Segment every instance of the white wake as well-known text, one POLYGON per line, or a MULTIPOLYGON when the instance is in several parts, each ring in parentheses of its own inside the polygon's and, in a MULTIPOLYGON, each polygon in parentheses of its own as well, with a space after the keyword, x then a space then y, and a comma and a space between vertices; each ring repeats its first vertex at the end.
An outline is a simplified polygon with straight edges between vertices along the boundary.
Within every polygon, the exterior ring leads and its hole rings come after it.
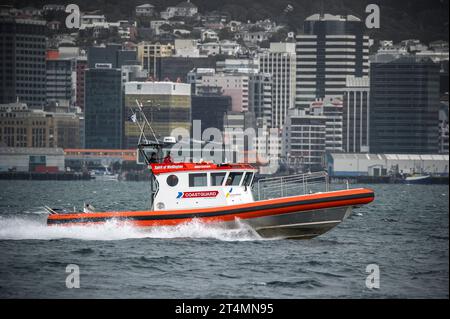
POLYGON ((34 219, 23 217, 4 217, 0 216, 0 240, 43 240, 64 239, 97 240, 102 241, 147 238, 159 238, 163 239, 182 238, 207 238, 225 241, 249 241, 262 239, 252 228, 245 224, 238 222, 236 229, 228 229, 215 225, 202 223, 196 220, 176 226, 167 226, 147 228, 136 227, 122 222, 109 221, 103 224, 96 225, 76 226, 58 226, 60 225, 47 226, 44 218, 34 219))

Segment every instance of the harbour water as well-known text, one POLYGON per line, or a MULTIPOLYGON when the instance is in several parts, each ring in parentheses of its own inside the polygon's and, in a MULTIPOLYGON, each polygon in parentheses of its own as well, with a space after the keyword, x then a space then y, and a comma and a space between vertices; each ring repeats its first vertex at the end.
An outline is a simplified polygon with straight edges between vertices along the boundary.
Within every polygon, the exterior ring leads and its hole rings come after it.
POLYGON ((148 207, 148 184, 143 182, 79 181, 0 181, 0 298, 449 298, 449 185, 405 185, 395 184, 351 185, 373 188, 377 197, 374 202, 355 211, 351 217, 330 232, 311 240, 265 240, 244 226, 236 230, 226 230, 193 222, 179 227, 155 229, 148 231, 110 223, 101 226, 79 227, 46 227, 43 205, 72 209, 82 207, 83 202, 91 203, 99 210, 138 210, 148 207), (378 265, 380 272, 380 288, 371 290, 366 287, 366 267, 371 264, 378 265), (67 264, 77 264, 80 270, 80 289, 66 288, 67 264))

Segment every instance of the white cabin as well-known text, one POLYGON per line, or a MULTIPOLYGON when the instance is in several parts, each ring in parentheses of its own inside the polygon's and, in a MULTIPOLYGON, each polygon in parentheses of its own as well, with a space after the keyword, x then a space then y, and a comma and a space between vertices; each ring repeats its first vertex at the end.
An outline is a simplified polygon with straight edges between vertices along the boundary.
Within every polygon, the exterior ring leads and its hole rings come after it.
POLYGON ((156 185, 152 191, 152 209, 156 211, 167 210, 223 206, 249 203, 254 201, 253 195, 251 189, 252 184, 256 170, 252 166, 245 164, 224 164, 194 163, 171 163, 169 164, 151 164, 150 168, 155 179, 154 181, 156 185))

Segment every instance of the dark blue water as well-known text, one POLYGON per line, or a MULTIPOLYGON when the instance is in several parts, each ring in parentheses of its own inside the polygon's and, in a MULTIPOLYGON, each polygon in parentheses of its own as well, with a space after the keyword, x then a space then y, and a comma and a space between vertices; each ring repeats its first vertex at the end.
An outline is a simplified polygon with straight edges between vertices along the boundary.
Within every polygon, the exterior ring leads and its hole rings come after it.
POLYGON ((376 192, 375 202, 358 210, 346 221, 328 233, 309 241, 281 240, 262 240, 249 229, 227 230, 195 223, 174 228, 165 228, 145 231, 112 223, 94 227, 45 227, 46 216, 41 207, 45 204, 53 207, 80 208, 84 201, 91 203, 99 210, 144 209, 148 204, 148 187, 146 183, 126 182, 0 181, 0 298, 30 297, 49 298, 329 298, 449 298, 449 203, 449 187, 433 185, 370 185, 376 192), (366 287, 367 264, 378 264, 380 271, 380 288, 371 290, 366 287), (66 288, 67 264, 77 264, 80 270, 80 289, 66 288))

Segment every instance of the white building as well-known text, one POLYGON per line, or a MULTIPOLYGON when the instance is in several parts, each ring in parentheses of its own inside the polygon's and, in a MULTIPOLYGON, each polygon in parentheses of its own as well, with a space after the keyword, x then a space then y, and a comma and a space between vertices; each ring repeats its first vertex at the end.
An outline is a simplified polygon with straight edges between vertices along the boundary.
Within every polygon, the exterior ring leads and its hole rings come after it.
POLYGON ((449 106, 448 101, 445 102, 441 101, 439 112, 439 152, 442 154, 449 154, 449 106))
POLYGON ((174 43, 175 55, 175 56, 180 57, 200 57, 200 51, 198 48, 198 40, 192 39, 175 39, 174 43))
POLYGON ((174 6, 167 7, 166 10, 161 12, 160 14, 161 18, 168 20, 169 19, 175 17, 193 17, 198 13, 198 9, 194 4, 189 1, 191 0, 187 0, 187 1, 179 3, 178 5, 174 6))
POLYGON ((403 174, 422 173, 436 175, 448 176, 449 172, 449 155, 428 155, 406 154, 350 154, 340 153, 338 154, 329 154, 327 157, 327 165, 328 173, 332 176, 387 176, 391 173, 396 172, 403 174))
POLYGON ((271 74, 272 78, 272 123, 273 127, 281 128, 283 127, 288 110, 294 107, 295 97, 295 80, 296 72, 295 43, 271 43, 269 50, 259 54, 259 61, 260 71, 262 72, 271 74))
POLYGON ((240 31, 242 32, 238 32, 235 36, 236 39, 241 39, 245 42, 255 44, 259 43, 263 41, 267 41, 269 38, 271 34, 266 31, 258 31, 254 32, 246 31, 240 31))
POLYGON ((174 47, 172 44, 162 44, 158 42, 154 43, 146 42, 139 42, 137 48, 137 57, 143 68, 148 71, 149 76, 156 78, 156 71, 157 59, 163 57, 168 57, 173 55, 174 47))
POLYGON ((192 92, 196 94, 199 94, 197 87, 202 87, 202 80, 203 76, 207 75, 214 76, 216 72, 214 68, 198 68, 191 70, 187 75, 187 83, 191 84, 192 88, 192 92))
POLYGON ((225 40, 223 40, 219 42, 208 42, 199 44, 198 47, 199 48, 201 53, 206 55, 208 56, 212 56, 222 54, 220 55, 234 56, 239 52, 241 48, 239 44, 237 42, 233 41, 225 40))
POLYGON ((216 70, 219 72, 237 73, 246 74, 255 74, 260 72, 259 59, 225 59, 225 61, 216 61, 216 70))
POLYGON ((344 152, 353 153, 369 153, 370 137, 370 82, 369 77, 360 77, 348 76, 346 80, 346 85, 343 91, 343 148, 344 152))
POLYGON ((33 171, 38 166, 46 167, 53 170, 62 171, 65 169, 64 162, 64 152, 62 148, 47 148, 25 147, 0 147, 0 171, 7 171, 12 170, 20 172, 24 172, 33 171))
POLYGON ((210 30, 206 30, 201 33, 201 41, 203 42, 209 40, 207 41, 212 41, 216 42, 219 41, 218 33, 216 31, 210 30))
POLYGON ((341 96, 336 97, 326 96, 322 99, 318 99, 310 104, 309 111, 310 114, 316 116, 323 116, 326 118, 325 123, 326 128, 325 132, 325 150, 331 152, 342 152, 343 148, 343 104, 341 96))
POLYGON ((324 164, 326 129, 326 122, 327 118, 325 116, 307 115, 305 110, 295 109, 290 109, 283 129, 282 152, 283 156, 288 163, 297 163, 301 165, 303 170, 314 170, 322 168, 324 164))
POLYGON ((140 5, 135 8, 135 13, 137 17, 149 17, 153 16, 155 12, 155 8, 153 5, 149 4, 142 4, 144 5, 140 5))
POLYGON ((81 25, 92 25, 100 23, 105 23, 107 22, 105 16, 103 15, 82 15, 81 20, 81 25))

